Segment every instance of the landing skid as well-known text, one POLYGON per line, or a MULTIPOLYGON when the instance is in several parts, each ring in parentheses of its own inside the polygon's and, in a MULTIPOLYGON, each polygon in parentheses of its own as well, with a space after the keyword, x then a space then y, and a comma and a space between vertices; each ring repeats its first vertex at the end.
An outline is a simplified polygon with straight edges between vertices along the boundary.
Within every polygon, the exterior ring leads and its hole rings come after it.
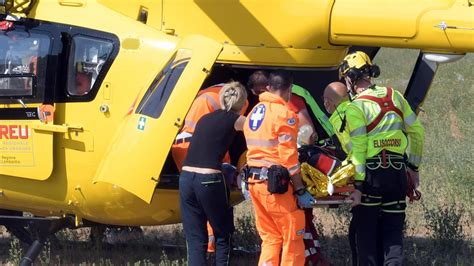
POLYGON ((38 256, 47 240, 51 235, 53 235, 60 230, 66 228, 71 228, 75 225, 73 217, 67 217, 63 218, 51 217, 50 218, 14 216, 4 215, 0 215, 0 225, 4 225, 8 228, 9 227, 21 227, 23 228, 28 227, 34 229, 38 233, 34 240, 29 247, 25 255, 20 262, 20 266, 26 266, 33 265, 33 263, 38 256))

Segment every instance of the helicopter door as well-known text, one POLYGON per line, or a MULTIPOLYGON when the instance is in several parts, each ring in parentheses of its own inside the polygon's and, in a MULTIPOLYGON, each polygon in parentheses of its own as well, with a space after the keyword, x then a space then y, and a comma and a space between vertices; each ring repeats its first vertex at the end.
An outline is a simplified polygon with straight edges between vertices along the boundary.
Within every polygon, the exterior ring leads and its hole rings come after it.
MULTIPOLYGON (((36 130, 40 127, 52 126, 52 118, 45 122, 40 121, 40 115, 45 105, 38 107, 38 103, 43 103, 45 98, 48 55, 52 44, 52 38, 48 33, 29 28, 28 31, 19 23, 7 29, 3 28, 0 31, 0 102, 3 106, 0 110, 0 175, 4 175, 36 180, 45 180, 49 178, 53 169, 53 131, 36 130), (14 104, 18 107, 12 106, 14 104)), ((53 111, 48 108, 48 114, 52 117, 53 111)))
POLYGON ((195 35, 184 38, 179 44, 168 64, 155 79, 148 90, 144 95, 134 113, 126 117, 113 140, 102 162, 94 179, 94 183, 104 182, 116 185, 134 194, 146 202, 150 203, 162 169, 171 146, 184 121, 185 116, 194 98, 222 49, 222 45, 210 39, 195 35))

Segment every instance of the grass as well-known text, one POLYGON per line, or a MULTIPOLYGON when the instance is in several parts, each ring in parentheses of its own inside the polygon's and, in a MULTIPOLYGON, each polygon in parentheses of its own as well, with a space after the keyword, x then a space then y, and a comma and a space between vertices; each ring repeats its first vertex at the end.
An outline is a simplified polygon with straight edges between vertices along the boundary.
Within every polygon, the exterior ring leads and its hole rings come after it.
MULTIPOLYGON (((420 173, 423 201, 408 205, 405 235, 405 265, 471 265, 473 256, 473 215, 472 204, 474 167, 473 160, 474 149, 472 144, 474 132, 473 122, 474 92, 474 55, 471 54, 457 62, 440 66, 423 107, 424 111, 419 116, 426 130, 424 157, 424 163, 420 173)), ((69 264, 102 265, 184 265, 186 256, 185 243, 180 224, 167 226, 144 227, 144 238, 129 244, 106 245, 94 246, 86 240, 87 231, 64 231, 58 236, 60 247, 51 246, 43 251, 38 262, 44 265, 69 264)), ((347 225, 350 217, 347 207, 338 209, 315 209, 315 223, 320 231, 323 254, 335 265, 348 265, 350 254, 347 238, 347 225)), ((382 68, 382 75, 375 81, 381 85, 387 85, 403 91, 407 84, 415 61, 418 55, 417 51, 394 49, 383 49, 375 61, 382 68)), ((236 207, 235 213, 237 230, 234 237, 234 243, 241 248, 236 254, 232 265, 256 265, 258 255, 252 252, 259 246, 259 239, 254 226, 253 211, 250 203, 246 202, 236 207)), ((20 243, 0 228, 0 264, 9 263, 16 266, 24 249, 20 243)))

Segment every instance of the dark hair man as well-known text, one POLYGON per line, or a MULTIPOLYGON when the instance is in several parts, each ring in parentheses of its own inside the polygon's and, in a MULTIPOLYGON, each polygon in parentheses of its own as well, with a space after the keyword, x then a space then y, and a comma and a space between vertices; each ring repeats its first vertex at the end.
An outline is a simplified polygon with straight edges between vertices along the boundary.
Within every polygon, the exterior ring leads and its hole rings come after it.
POLYGON ((253 108, 246 120, 244 131, 248 149, 247 156, 247 163, 250 168, 249 189, 256 215, 256 223, 257 229, 263 241, 259 264, 266 265, 280 265, 281 258, 281 265, 304 265, 305 259, 303 238, 305 230, 305 221, 304 212, 297 207, 312 207, 314 199, 306 190, 301 180, 296 141, 298 128, 298 117, 294 112, 288 109, 287 104, 291 96, 292 77, 287 72, 275 71, 269 75, 268 92, 264 92, 259 95, 260 102, 253 108), (279 172, 282 181, 286 180, 283 176, 289 176, 292 182, 281 192, 272 192, 270 185, 279 172))

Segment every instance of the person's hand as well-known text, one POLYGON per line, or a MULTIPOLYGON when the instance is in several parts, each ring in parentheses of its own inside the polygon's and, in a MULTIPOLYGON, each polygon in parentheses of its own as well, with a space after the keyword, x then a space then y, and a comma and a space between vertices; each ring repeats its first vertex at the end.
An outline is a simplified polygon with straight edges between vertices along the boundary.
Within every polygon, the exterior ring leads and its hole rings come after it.
POLYGON ((297 198, 299 207, 302 208, 312 208, 314 203, 316 202, 316 201, 312 195, 307 191, 300 195, 297 194, 297 198))
POLYGON ((361 202, 361 198, 362 194, 361 191, 360 191, 356 189, 349 197, 348 199, 352 200, 351 207, 354 207, 360 204, 361 202))
POLYGON ((412 168, 407 167, 407 174, 411 181, 414 187, 414 189, 416 189, 418 188, 420 183, 419 176, 419 172, 416 171, 411 169, 412 168))

